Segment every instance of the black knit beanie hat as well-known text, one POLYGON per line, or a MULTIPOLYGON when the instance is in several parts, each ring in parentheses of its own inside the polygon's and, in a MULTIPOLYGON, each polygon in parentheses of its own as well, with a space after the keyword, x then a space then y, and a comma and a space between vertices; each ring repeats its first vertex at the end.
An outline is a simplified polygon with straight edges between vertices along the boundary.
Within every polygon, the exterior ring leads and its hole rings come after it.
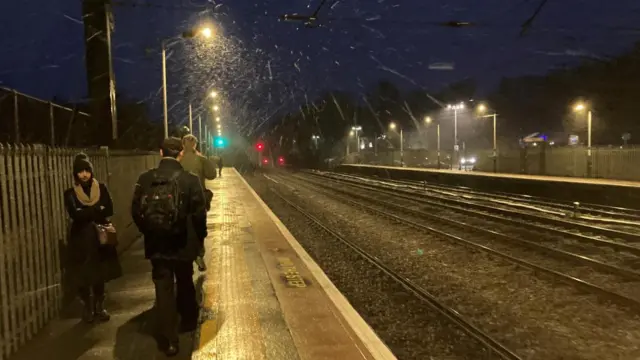
POLYGON ((87 155, 83 153, 78 153, 75 157, 73 165, 73 171, 74 177, 76 177, 78 173, 84 170, 88 171, 92 174, 94 173, 93 166, 89 159, 87 155))

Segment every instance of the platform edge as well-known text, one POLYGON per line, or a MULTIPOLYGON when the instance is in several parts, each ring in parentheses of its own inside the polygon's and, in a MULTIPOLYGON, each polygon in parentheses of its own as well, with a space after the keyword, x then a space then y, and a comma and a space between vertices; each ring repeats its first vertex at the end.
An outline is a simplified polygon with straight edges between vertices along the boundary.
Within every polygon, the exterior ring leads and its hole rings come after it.
POLYGON ((327 296, 360 340, 375 359, 380 360, 398 360, 395 356, 367 323, 352 306, 319 266, 300 244, 281 221, 235 168, 231 168, 265 211, 292 248, 314 277, 317 282, 325 292, 327 296))

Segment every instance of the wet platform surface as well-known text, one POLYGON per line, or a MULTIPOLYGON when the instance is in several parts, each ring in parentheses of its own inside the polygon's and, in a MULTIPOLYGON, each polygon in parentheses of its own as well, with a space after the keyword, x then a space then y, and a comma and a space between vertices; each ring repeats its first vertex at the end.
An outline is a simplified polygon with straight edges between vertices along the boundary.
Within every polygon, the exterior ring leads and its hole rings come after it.
MULTIPOLYGON (((181 352, 175 359, 241 360, 372 359, 395 359, 389 351, 286 229, 235 170, 226 168, 221 178, 208 182, 207 186, 213 190, 214 196, 207 221, 209 235, 205 243, 208 269, 205 274, 194 274, 201 304, 201 327, 196 333, 180 335, 181 352)), ((139 241, 120 256, 125 276, 107 284, 107 306, 113 317, 109 323, 89 325, 79 322, 80 306, 76 306, 67 316, 53 322, 10 360, 139 359, 166 359, 158 350, 153 334, 155 318, 153 307, 155 295, 149 262, 144 259, 143 243, 139 241)))
MULTIPOLYGON (((14 356, 10 360, 75 360, 103 360, 165 359, 165 355, 158 351, 153 334, 155 316, 153 308, 155 296, 154 286, 151 277, 151 266, 145 258, 142 241, 138 241, 121 255, 124 276, 107 284, 107 300, 105 305, 111 314, 111 321, 100 324, 84 324, 79 319, 81 305, 75 304, 71 310, 65 311, 62 318, 53 322, 14 356)), ((193 347, 193 334, 180 335, 181 353, 173 359, 191 359, 190 353, 193 347)))

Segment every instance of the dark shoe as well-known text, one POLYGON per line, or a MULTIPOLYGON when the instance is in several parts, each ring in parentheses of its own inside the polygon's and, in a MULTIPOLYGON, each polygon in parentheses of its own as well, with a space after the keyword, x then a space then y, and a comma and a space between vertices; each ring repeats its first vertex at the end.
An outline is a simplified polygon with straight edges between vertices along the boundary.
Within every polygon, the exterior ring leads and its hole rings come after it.
POLYGON ((180 325, 180 331, 181 333, 185 333, 194 332, 197 328, 198 322, 196 321, 185 321, 187 322, 182 322, 180 325))
POLYGON ((92 309, 90 308, 85 307, 82 314, 82 321, 89 324, 94 322, 94 314, 92 309))
POLYGON ((82 300, 84 308, 83 307, 82 317, 82 321, 86 323, 92 323, 94 320, 94 305, 91 297, 82 300))
POLYGON ((164 352, 167 357, 171 357, 176 356, 179 352, 179 347, 178 343, 169 343, 167 347, 164 350, 164 352))
POLYGON ((195 261, 197 265, 200 272, 205 272, 207 269, 205 262, 203 258, 203 257, 198 256, 195 261))
POLYGON ((100 322, 106 322, 110 320, 110 314, 105 310, 104 305, 104 299, 97 299, 95 306, 95 310, 94 315, 95 319, 99 321, 100 322))

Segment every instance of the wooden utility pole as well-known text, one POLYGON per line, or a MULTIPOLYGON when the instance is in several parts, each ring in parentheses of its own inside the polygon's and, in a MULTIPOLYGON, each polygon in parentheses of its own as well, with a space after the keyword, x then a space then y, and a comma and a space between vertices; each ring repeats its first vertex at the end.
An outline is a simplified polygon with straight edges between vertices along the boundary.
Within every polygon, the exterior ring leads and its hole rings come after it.
POLYGON ((114 27, 113 15, 111 9, 110 0, 83 0, 82 4, 85 40, 85 56, 88 86, 88 93, 90 101, 92 120, 95 125, 95 139, 99 141, 99 145, 109 145, 118 138, 115 81, 112 62, 111 41, 111 33, 114 27), (110 139, 107 134, 111 134, 110 139))

